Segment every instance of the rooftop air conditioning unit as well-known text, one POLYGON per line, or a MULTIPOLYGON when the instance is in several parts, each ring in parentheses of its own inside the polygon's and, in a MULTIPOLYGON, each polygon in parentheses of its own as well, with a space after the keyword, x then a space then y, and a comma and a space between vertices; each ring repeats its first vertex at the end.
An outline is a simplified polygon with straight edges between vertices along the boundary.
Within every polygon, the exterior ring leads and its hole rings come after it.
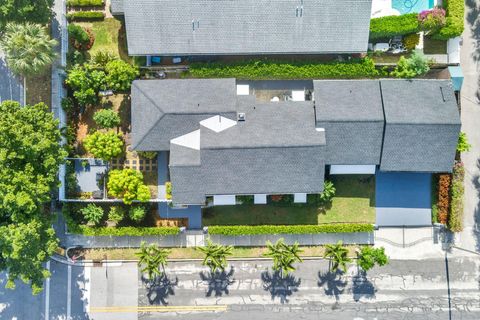
POLYGON ((246 120, 245 115, 245 113, 237 113, 237 120, 240 121, 244 121, 246 120))

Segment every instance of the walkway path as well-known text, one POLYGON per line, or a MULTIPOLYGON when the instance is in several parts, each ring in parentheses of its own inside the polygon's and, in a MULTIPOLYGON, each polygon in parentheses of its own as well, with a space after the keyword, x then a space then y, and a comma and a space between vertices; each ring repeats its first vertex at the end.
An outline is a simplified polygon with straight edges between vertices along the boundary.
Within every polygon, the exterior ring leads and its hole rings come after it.
POLYGON ((0 102, 7 100, 12 100, 19 101, 22 105, 24 102, 24 96, 23 81, 17 77, 13 75, 11 71, 7 67, 3 52, 0 49, 0 102))
POLYGON ((480 234, 478 228, 478 224, 480 221, 479 195, 480 191, 480 131, 478 125, 480 117, 480 106, 479 101, 480 93, 479 89, 480 71, 480 24, 478 19, 480 12, 480 2, 473 0, 466 0, 466 9, 465 30, 463 34, 463 44, 461 50, 461 66, 465 77, 462 89, 461 101, 462 107, 462 131, 466 132, 469 140, 472 145, 470 152, 464 153, 462 159, 465 165, 466 172, 465 185, 465 208, 464 231, 456 235, 455 241, 457 246, 470 250, 476 251, 480 251, 480 234))

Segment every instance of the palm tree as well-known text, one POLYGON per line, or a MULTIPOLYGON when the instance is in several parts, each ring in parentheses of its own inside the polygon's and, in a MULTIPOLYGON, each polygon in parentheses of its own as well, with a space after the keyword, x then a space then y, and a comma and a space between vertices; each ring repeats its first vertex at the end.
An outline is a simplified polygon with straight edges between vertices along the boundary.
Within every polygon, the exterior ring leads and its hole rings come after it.
POLYGON ((331 267, 331 271, 336 272, 340 268, 345 273, 347 268, 347 263, 351 262, 351 260, 348 256, 348 249, 344 246, 342 241, 338 241, 337 244, 327 244, 325 249, 324 258, 330 259, 331 267))
POLYGON ((142 241, 140 251, 135 254, 140 258, 138 264, 141 269, 142 273, 148 273, 148 278, 151 282, 156 278, 162 276, 165 272, 165 267, 167 264, 167 258, 170 253, 170 250, 160 248, 154 244, 147 246, 145 242, 142 241), (160 271, 160 265, 163 268, 160 271))
POLYGON ((53 62, 56 56, 54 48, 57 44, 56 40, 50 38, 46 28, 39 24, 27 23, 23 24, 9 23, 6 27, 3 35, 0 44, 6 56, 7 63, 10 69, 15 74, 24 77, 24 89, 25 87, 25 77, 29 76, 38 75, 44 73, 53 62))
POLYGON ((286 245, 283 239, 279 239, 274 245, 269 241, 267 241, 267 251, 264 256, 273 258, 273 270, 279 272, 282 279, 284 275, 288 275, 288 273, 295 270, 294 263, 303 261, 298 254, 304 251, 299 248, 299 244, 296 242, 292 245, 286 245))
POLYGON ((228 262, 227 261, 227 257, 233 254, 233 246, 223 246, 219 244, 215 244, 209 239, 207 239, 207 245, 204 247, 198 247, 197 250, 201 251, 205 256, 202 265, 209 267, 212 273, 214 273, 218 270, 224 271, 227 266, 228 262))

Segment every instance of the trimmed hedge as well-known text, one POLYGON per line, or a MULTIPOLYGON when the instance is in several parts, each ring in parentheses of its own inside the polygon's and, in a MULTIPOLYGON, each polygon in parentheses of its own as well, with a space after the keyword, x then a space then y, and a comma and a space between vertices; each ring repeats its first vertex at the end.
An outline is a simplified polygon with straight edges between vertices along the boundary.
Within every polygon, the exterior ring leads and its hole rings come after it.
POLYGON ((91 227, 83 225, 78 225, 72 229, 69 229, 69 232, 77 234, 81 234, 87 236, 144 236, 157 235, 159 236, 176 235, 179 233, 179 228, 175 227, 91 227))
POLYGON ((404 35, 419 32, 419 25, 418 18, 416 13, 407 14, 396 16, 388 16, 377 18, 371 19, 370 24, 370 39, 373 40, 383 38, 388 38, 399 35, 404 35))
POLYGON ((92 21, 103 20, 105 16, 103 12, 99 11, 79 11, 75 12, 72 12, 67 14, 67 19, 70 21, 92 21))
POLYGON ((440 40, 446 40, 460 36, 463 32, 464 28, 464 13, 465 7, 464 0, 446 0, 446 5, 444 6, 446 10, 446 25, 440 29, 437 33, 432 36, 433 39, 440 40))
POLYGON ((277 225, 241 226, 208 226, 208 233, 211 234, 233 236, 250 235, 273 234, 305 234, 328 233, 342 233, 365 232, 372 232, 374 229, 373 225, 369 224, 328 224, 324 225, 277 225))
POLYGON ((102 0, 68 0, 67 2, 67 6, 72 7, 97 7, 104 6, 104 1, 102 0))
POLYGON ((376 70, 374 62, 368 57, 363 59, 356 59, 346 62, 327 62, 323 63, 311 62, 285 62, 266 59, 262 60, 252 60, 244 62, 234 63, 190 63, 189 71, 184 74, 184 77, 203 78, 227 78, 234 77, 238 79, 256 80, 267 79, 326 79, 331 78, 335 79, 354 78, 370 78, 379 76, 378 70, 376 70))
POLYGON ((451 191, 451 198, 450 213, 448 219, 448 226, 451 231, 455 232, 459 232, 463 230, 463 213, 464 209, 463 205, 464 195, 464 181, 465 171, 463 163, 457 162, 453 169, 451 191))

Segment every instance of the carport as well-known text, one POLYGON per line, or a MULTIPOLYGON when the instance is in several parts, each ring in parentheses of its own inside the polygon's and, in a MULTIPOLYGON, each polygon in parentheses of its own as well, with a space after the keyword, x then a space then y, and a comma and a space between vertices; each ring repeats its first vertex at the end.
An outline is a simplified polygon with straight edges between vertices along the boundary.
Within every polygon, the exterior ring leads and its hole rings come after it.
POLYGON ((376 224, 380 226, 420 226, 431 225, 431 173, 387 172, 377 172, 376 177, 376 224))

